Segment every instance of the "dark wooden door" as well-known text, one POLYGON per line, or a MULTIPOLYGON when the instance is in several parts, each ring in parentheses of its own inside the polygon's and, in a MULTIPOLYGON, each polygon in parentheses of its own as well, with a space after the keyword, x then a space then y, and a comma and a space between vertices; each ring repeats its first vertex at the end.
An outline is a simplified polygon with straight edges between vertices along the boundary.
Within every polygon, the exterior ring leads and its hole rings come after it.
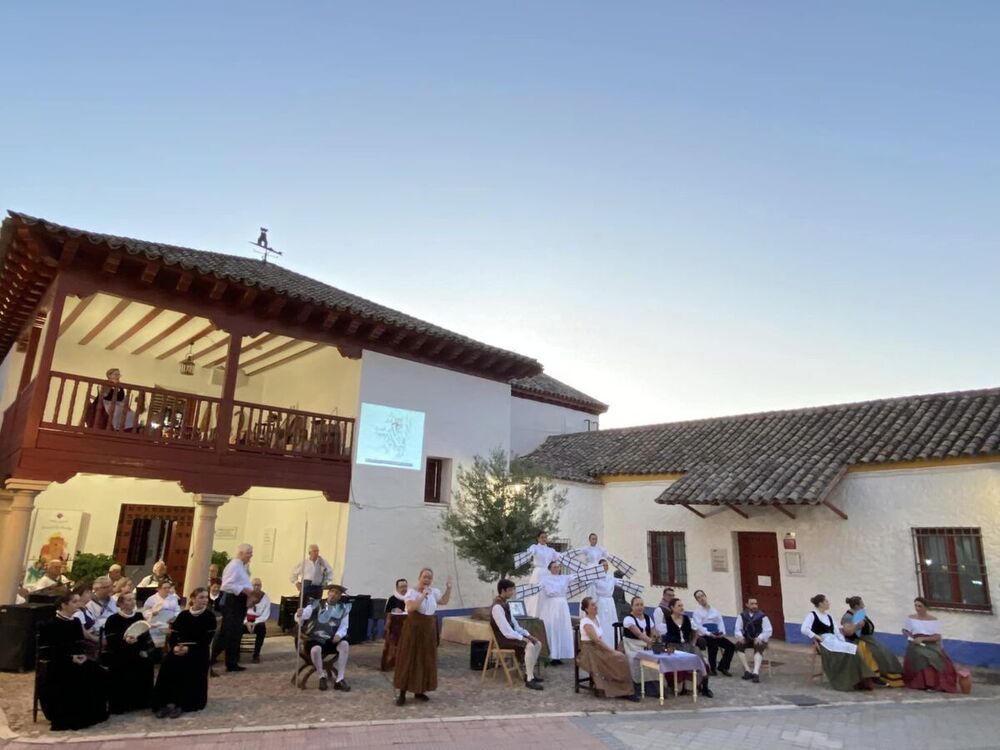
POLYGON ((118 563, 124 565, 129 564, 130 547, 136 548, 136 542, 141 542, 141 555, 149 545, 157 542, 153 539, 134 539, 133 526, 140 532, 143 521, 158 519, 164 521, 163 532, 165 534, 163 558, 167 565, 169 574, 176 584, 176 593, 180 596, 184 595, 184 581, 192 534, 195 508, 179 506, 165 506, 134 504, 123 504, 121 507, 114 550, 114 555, 118 563))
POLYGON ((777 538, 776 533, 766 532, 738 532, 738 540, 742 601, 755 596, 761 610, 768 616, 773 628, 773 637, 784 640, 784 620, 777 538))

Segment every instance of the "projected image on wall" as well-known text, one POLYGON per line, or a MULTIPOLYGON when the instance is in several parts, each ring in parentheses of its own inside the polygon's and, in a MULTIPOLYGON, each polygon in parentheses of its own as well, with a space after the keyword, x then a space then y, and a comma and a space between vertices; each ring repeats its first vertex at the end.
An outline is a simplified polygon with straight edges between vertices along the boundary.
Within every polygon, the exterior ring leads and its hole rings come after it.
POLYGON ((388 406, 362 402, 357 435, 357 464, 416 470, 422 470, 422 449, 425 413, 388 406))

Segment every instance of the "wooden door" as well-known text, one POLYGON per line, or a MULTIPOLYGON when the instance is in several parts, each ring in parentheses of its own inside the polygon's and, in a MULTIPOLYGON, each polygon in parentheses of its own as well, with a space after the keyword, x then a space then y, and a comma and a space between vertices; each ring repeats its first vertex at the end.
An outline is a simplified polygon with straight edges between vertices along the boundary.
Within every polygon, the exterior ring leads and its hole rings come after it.
MULTIPOLYGON (((130 545, 134 547, 133 538, 133 528, 140 521, 158 519, 164 521, 166 538, 163 557, 168 569, 168 573, 175 582, 178 596, 185 595, 184 582, 193 529, 194 507, 130 504, 122 504, 120 513, 114 549, 115 560, 123 566, 129 563, 130 545)), ((146 540, 141 546, 152 544, 156 540, 146 540)))
POLYGON ((773 628, 773 638, 785 639, 784 620, 777 538, 777 534, 770 532, 738 532, 738 542, 742 597, 741 606, 750 597, 756 598, 760 608, 769 618, 773 628))

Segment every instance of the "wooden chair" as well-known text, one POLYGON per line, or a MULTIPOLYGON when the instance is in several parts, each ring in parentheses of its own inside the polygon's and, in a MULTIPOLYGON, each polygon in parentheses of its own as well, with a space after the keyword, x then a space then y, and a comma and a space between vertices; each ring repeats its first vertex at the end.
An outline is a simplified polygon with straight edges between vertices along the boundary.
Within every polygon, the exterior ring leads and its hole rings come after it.
MULTIPOLYGON (((299 651, 299 666, 291 681, 293 685, 295 685, 300 689, 306 689, 309 678, 316 672, 307 648, 307 642, 304 638, 301 643, 301 647, 299 651)), ((336 674, 335 664, 337 653, 323 655, 323 662, 324 673, 331 684, 336 681, 336 674)))
MULTIPOLYGON (((818 645, 814 644, 810 661, 810 670, 806 682, 807 684, 811 684, 816 678, 824 679, 824 672, 823 672, 820 652, 820 648, 818 645), (820 662, 818 671, 816 670, 818 660, 820 662)), ((770 677, 770 660, 768 660, 769 675, 770 677)))
POLYGON ((509 686, 514 686, 511 672, 516 671, 519 681, 523 682, 524 678, 517 657, 517 650, 501 648, 497 644, 494 634, 491 632, 489 645, 481 675, 481 683, 485 678, 486 674, 489 669, 493 658, 492 671, 495 680, 498 668, 502 667, 509 686), (510 658, 510 666, 507 662, 508 657, 510 658))
POLYGON ((597 693, 597 689, 592 676, 588 673, 586 677, 581 678, 579 661, 581 649, 580 644, 580 638, 579 623, 575 623, 573 627, 574 631, 574 650, 575 654, 574 663, 574 691, 579 694, 581 686, 591 690, 595 696, 597 693))

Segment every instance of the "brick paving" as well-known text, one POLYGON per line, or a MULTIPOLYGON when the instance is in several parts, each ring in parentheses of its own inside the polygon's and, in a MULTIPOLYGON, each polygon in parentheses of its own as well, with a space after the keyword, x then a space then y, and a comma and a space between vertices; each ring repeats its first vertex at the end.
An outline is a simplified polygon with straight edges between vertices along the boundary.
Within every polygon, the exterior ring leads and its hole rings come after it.
MULTIPOLYGON (((353 648, 347 676, 353 692, 318 692, 314 677, 309 690, 301 691, 289 684, 294 660, 290 637, 268 639, 260 665, 248 665, 247 672, 211 679, 208 708, 175 720, 157 720, 147 711, 116 717, 83 733, 50 733, 43 717, 37 725, 30 718, 33 675, 0 673, 0 704, 12 732, 25 740, 74 741, 100 737, 105 748, 126 747, 126 739, 144 736, 153 741, 156 733, 240 732, 240 747, 296 746, 307 731, 331 735, 332 746, 350 746, 353 740, 368 746, 399 745, 402 730, 379 722, 406 720, 412 726, 428 725, 406 741, 441 743, 442 737, 454 747, 469 741, 480 748, 524 744, 519 734, 505 740, 505 733, 524 731, 514 727, 531 725, 530 714, 565 714, 541 723, 546 732, 567 733, 574 745, 588 736, 569 715, 616 714, 628 717, 637 711, 689 716, 693 705, 690 698, 669 698, 662 709, 652 697, 640 704, 594 697, 588 691, 572 692, 572 665, 548 668, 544 673, 546 689, 539 692, 507 687, 502 676, 480 683, 479 674, 469 670, 468 647, 445 643, 440 650, 439 688, 425 705, 410 700, 404 708, 394 706, 390 675, 378 671, 381 643, 362 644, 353 648), (526 717, 514 723, 500 725, 488 718, 500 715, 526 717), (488 728, 489 746, 474 738, 475 727, 488 728), (488 720, 458 725, 454 720, 469 717, 488 720), (352 726, 326 727, 347 722, 352 726)), ((804 649, 775 643, 770 653, 775 662, 773 674, 756 686, 735 678, 713 678, 714 700, 698 700, 698 716, 715 710, 767 706, 785 706, 803 702, 863 704, 919 700, 926 694, 903 690, 880 690, 874 693, 837 693, 821 683, 808 683, 809 659, 804 649)), ((976 675, 975 697, 1000 698, 1000 686, 993 684, 996 674, 976 675)), ((202 733, 192 744, 197 747, 233 741, 202 733)), ((971 703, 966 696, 933 696, 948 705, 971 703)), ((556 737, 557 747, 566 746, 556 737)))

